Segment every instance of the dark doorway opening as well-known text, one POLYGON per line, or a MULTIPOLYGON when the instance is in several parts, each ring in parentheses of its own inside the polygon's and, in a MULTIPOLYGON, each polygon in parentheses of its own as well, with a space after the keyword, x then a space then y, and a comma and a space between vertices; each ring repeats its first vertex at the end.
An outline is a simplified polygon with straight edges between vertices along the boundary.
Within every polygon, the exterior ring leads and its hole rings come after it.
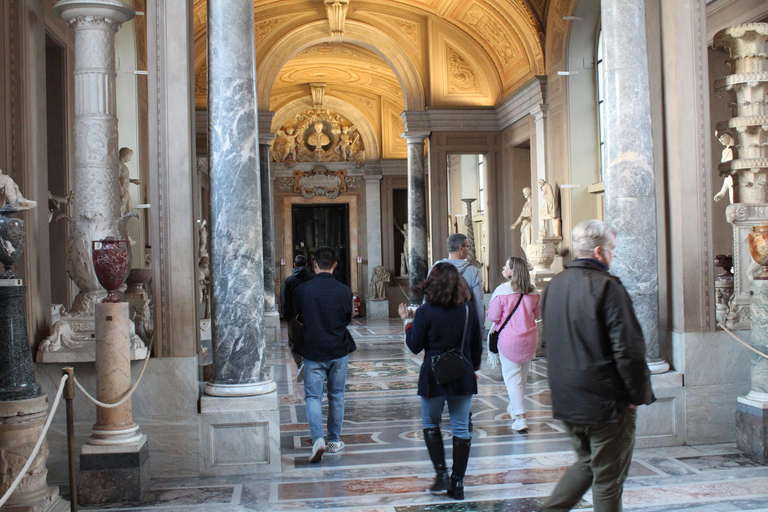
POLYGON ((292 224, 294 246, 293 258, 302 253, 310 262, 315 249, 322 246, 328 246, 334 248, 336 252, 337 265, 333 276, 343 284, 350 286, 349 227, 349 204, 329 204, 325 205, 292 205, 292 224))

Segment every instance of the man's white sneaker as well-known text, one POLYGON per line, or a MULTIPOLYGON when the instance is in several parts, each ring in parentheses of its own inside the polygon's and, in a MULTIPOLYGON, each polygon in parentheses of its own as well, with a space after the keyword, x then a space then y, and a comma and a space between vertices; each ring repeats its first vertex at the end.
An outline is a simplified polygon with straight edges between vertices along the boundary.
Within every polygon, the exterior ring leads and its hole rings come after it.
POLYGON ((326 446, 323 438, 316 440, 313 446, 311 455, 309 459, 309 463, 314 463, 319 462, 322 458, 323 453, 326 451, 326 446))
POLYGON ((512 424, 511 428, 516 431, 521 431, 528 430, 528 426, 526 421, 524 418, 520 418, 515 420, 512 424))
POLYGON ((303 380, 304 369, 304 365, 302 364, 298 369, 296 380, 300 384, 303 380))
POLYGON ((327 452, 331 453, 335 453, 340 451, 344 449, 346 444, 342 441, 338 441, 336 442, 329 442, 327 445, 327 452))

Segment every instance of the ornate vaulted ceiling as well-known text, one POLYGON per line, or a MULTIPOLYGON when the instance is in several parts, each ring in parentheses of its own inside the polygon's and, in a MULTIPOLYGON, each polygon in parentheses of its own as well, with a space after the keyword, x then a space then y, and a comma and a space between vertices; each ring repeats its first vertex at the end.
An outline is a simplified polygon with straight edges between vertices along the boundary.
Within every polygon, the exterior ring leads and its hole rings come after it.
MULTIPOLYGON (((550 0, 349 0, 343 23, 343 33, 332 34, 325 0, 254 0, 259 110, 275 111, 274 132, 281 121, 313 105, 309 83, 325 83, 325 106, 358 123, 368 123, 368 131, 375 134, 380 158, 405 158, 405 144, 399 136, 403 129, 400 112, 430 108, 494 106, 534 76, 544 74, 543 25, 550 0)), ((196 106, 206 108, 206 0, 194 0, 194 15, 196 106)))

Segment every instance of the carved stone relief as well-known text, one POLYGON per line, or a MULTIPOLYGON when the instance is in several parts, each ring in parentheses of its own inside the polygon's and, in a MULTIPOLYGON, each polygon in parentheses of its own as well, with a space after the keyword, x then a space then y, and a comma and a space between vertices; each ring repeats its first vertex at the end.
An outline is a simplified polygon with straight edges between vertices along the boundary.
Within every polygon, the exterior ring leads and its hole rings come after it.
POLYGON ((365 147, 359 131, 346 118, 324 109, 313 109, 299 114, 285 124, 282 128, 278 129, 270 150, 272 161, 281 162, 290 167, 296 162, 338 162, 349 161, 353 162, 357 168, 362 167, 365 161, 365 147))
POLYGON ((481 87, 477 78, 469 63, 452 47, 446 46, 448 69, 448 92, 458 94, 478 93, 482 92, 481 87))
POLYGON ((419 26, 417 23, 401 18, 383 15, 379 16, 390 24, 396 27, 399 31, 405 35, 415 48, 420 48, 420 35, 419 26))
POLYGON ((503 26, 491 13, 487 11, 478 4, 474 4, 466 13, 463 20, 468 24, 477 30, 480 35, 489 42, 492 50, 499 58, 505 67, 510 65, 520 57, 520 51, 515 42, 508 37, 511 31, 503 26))

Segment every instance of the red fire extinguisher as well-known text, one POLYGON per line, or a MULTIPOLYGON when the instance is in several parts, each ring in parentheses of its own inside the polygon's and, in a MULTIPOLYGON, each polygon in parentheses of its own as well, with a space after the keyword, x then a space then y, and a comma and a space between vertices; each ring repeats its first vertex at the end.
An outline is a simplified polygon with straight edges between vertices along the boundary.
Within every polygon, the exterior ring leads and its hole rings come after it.
POLYGON ((353 295, 353 305, 354 315, 352 316, 359 316, 360 312, 360 301, 358 296, 356 292, 353 295))

